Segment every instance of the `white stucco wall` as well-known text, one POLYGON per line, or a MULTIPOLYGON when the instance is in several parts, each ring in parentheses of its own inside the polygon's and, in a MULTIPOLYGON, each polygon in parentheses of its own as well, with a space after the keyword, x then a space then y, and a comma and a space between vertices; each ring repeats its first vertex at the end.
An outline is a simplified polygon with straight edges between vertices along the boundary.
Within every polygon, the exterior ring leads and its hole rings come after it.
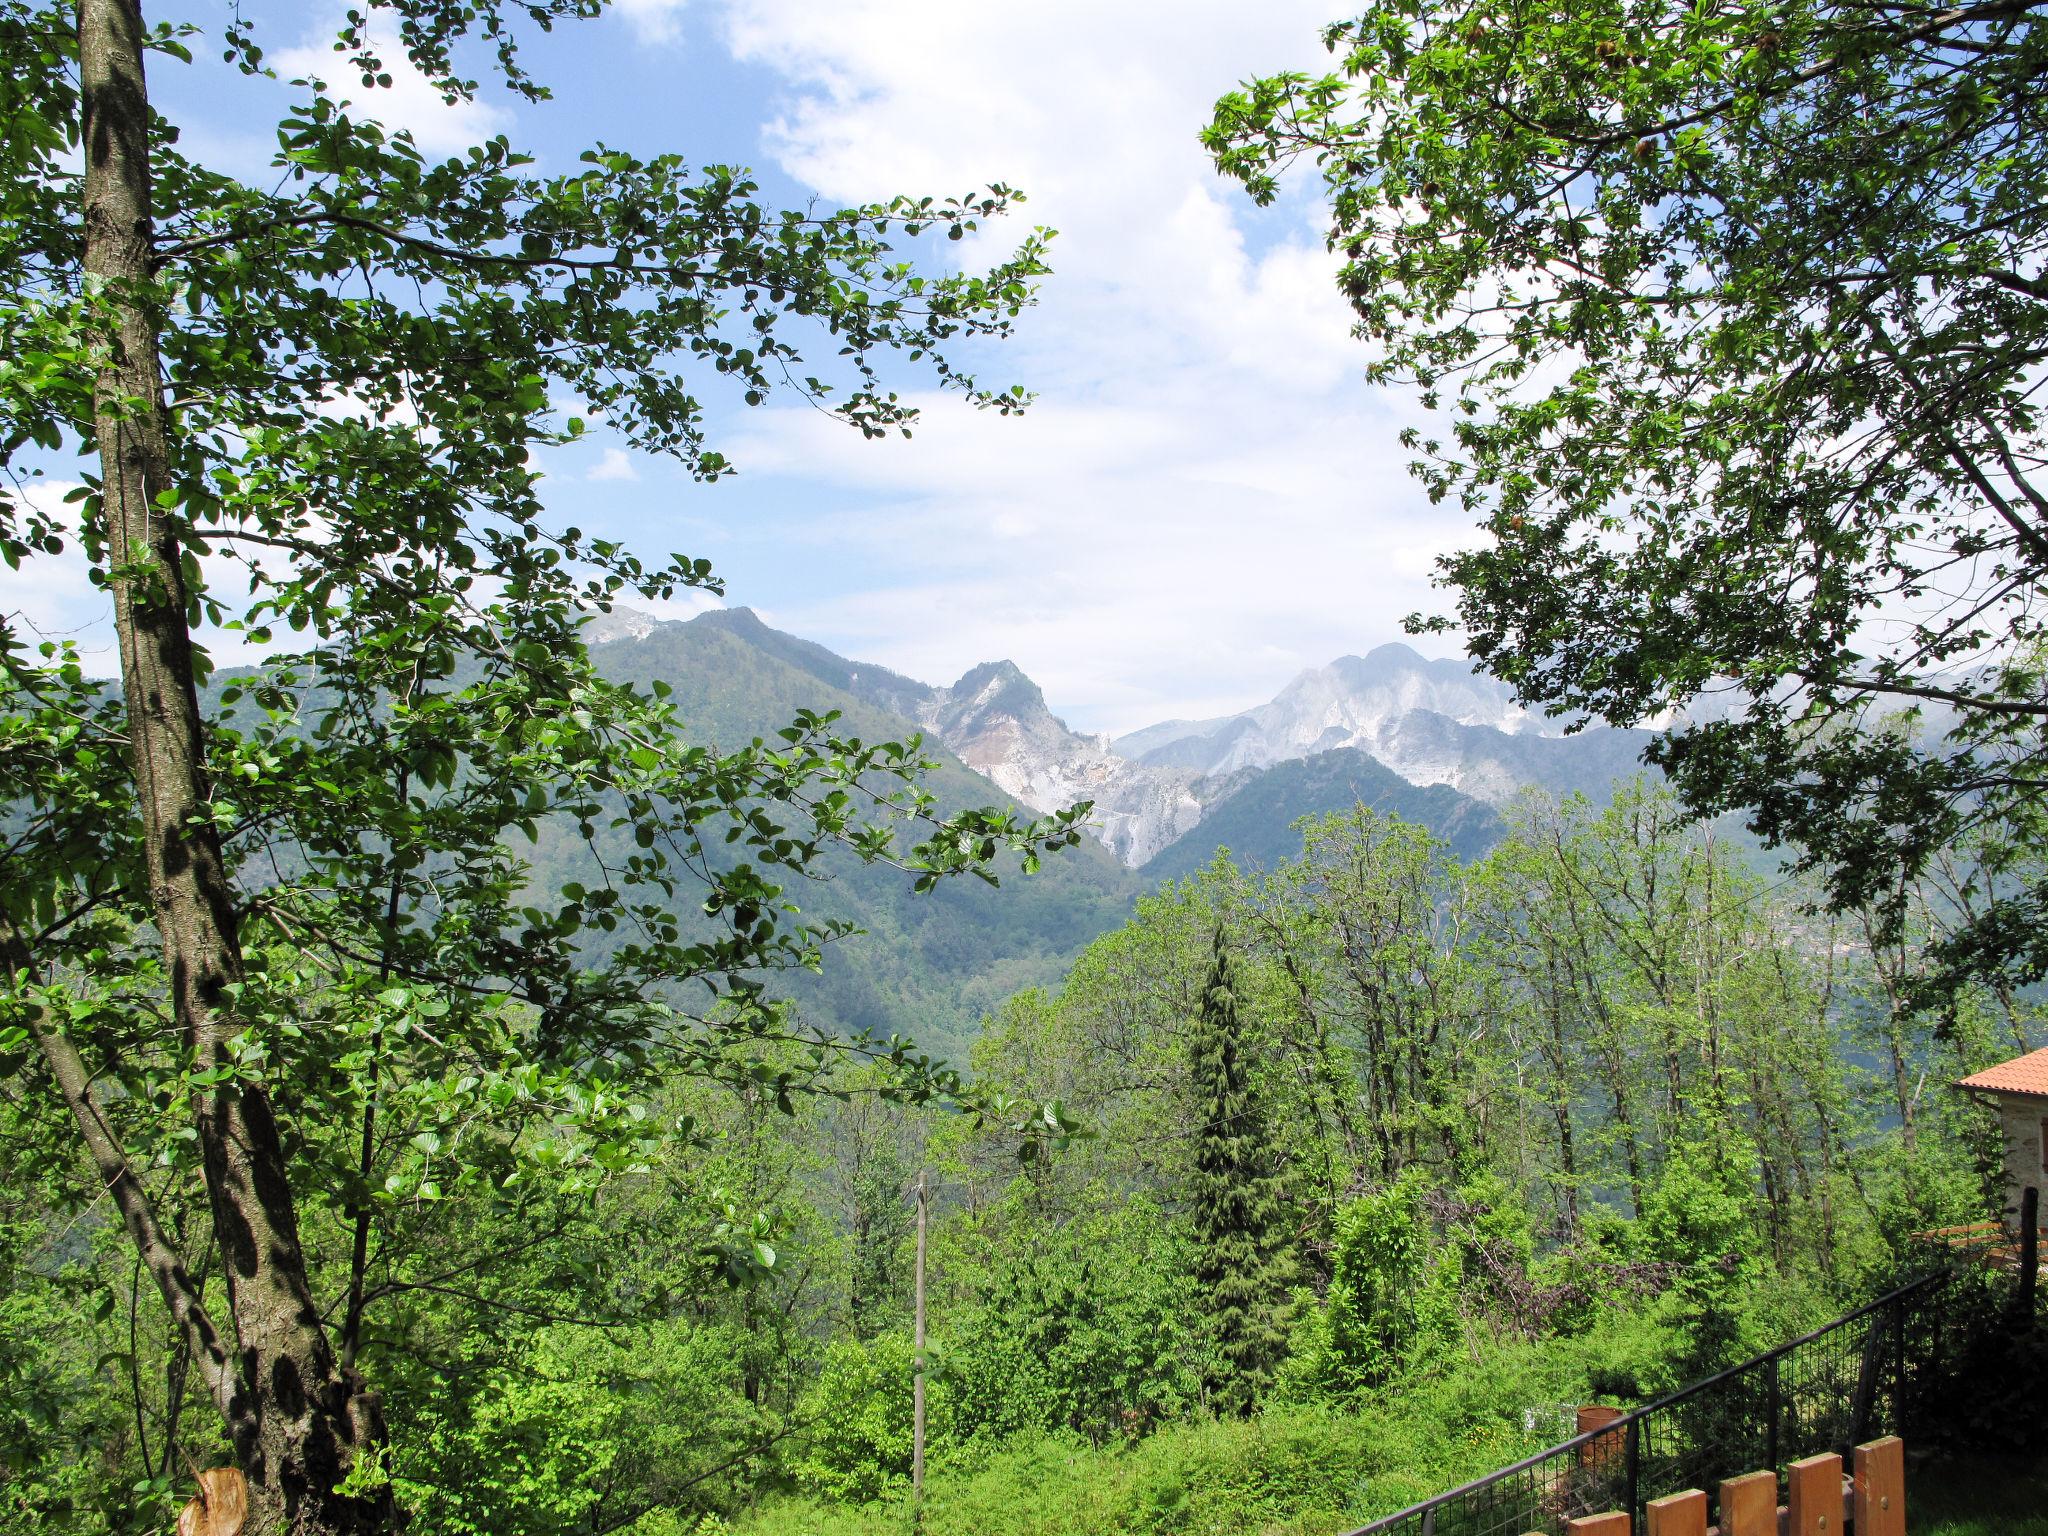
POLYGON ((2022 1192, 2028 1185, 2042 1190, 2044 1203, 2048 1203, 2048 1175, 2043 1172, 2043 1120, 2048 1117, 2048 1100, 2036 1097, 2000 1096, 2001 1119, 2006 1145, 2006 1208, 2009 1222, 2017 1222, 2022 1192))

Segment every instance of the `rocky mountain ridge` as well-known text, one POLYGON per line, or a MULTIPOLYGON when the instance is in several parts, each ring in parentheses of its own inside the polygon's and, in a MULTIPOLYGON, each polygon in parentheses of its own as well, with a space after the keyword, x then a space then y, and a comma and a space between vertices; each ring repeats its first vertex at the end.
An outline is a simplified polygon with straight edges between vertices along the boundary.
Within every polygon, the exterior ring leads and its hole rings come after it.
MULTIPOLYGON (((1361 753, 1411 786, 1445 786, 1497 808, 1528 784, 1603 794, 1614 779, 1634 772, 1646 733, 1597 728, 1567 735, 1566 724, 1519 709, 1505 687, 1461 661, 1425 658, 1405 645, 1392 644, 1300 673, 1269 701, 1234 715, 1203 721, 1167 721, 1115 738, 1074 731, 1053 714, 1037 684, 1010 660, 982 663, 948 687, 931 686, 878 666, 856 662, 768 626, 748 608, 713 610, 687 622, 726 632, 831 685, 921 726, 968 766, 1022 804, 1046 813, 1092 799, 1098 839, 1127 867, 1149 866, 1200 826, 1214 804, 1242 796, 1248 782, 1262 772, 1335 753, 1361 753)), ((592 622, 592 644, 645 636, 661 620, 619 609, 592 622)))
POLYGON ((1405 645, 1388 643, 1362 656, 1346 656, 1296 675, 1271 701, 1231 716, 1203 722, 1164 722, 1116 739, 1113 749, 1134 761, 1194 766, 1206 776, 1300 758, 1341 747, 1367 748, 1404 717, 1422 710, 1462 725, 1483 727, 1509 735, 1562 735, 1563 725, 1518 708, 1504 686, 1459 661, 1426 659, 1405 645))

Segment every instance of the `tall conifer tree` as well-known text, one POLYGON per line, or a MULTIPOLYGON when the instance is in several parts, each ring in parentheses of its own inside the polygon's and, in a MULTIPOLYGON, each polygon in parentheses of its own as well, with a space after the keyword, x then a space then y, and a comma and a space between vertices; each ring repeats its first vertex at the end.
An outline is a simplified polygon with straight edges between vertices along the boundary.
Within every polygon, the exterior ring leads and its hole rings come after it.
POLYGON ((1243 1416, 1257 1405, 1285 1351, 1286 1254, 1282 1236, 1282 1199, 1278 1167, 1263 1104, 1247 1070, 1244 1033, 1238 1013, 1224 937, 1219 928, 1192 1042, 1192 1080, 1198 1123, 1191 1202, 1199 1252, 1197 1279, 1208 1315, 1216 1352, 1209 1397, 1219 1414, 1243 1416))

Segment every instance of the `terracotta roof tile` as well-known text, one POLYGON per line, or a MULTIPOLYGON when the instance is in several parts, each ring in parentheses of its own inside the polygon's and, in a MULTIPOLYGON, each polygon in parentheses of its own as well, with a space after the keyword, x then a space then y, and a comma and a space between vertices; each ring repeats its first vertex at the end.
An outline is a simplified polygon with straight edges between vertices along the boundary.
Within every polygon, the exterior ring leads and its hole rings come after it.
POLYGON ((2027 1095, 2048 1098, 2048 1048, 2043 1048, 1959 1080, 1956 1086, 1963 1089, 2027 1095))

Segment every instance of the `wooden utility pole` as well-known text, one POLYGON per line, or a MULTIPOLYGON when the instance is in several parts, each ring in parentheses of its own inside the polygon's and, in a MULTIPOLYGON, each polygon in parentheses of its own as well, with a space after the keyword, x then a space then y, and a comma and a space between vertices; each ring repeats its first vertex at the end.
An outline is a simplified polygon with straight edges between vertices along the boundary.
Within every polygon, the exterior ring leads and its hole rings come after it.
POLYGON ((926 1413, 925 1390, 926 1364, 926 1288, 925 1284, 928 1200, 926 1173, 920 1168, 916 1188, 916 1234, 914 1296, 913 1460, 913 1501, 916 1517, 921 1521, 924 1481, 926 1413))

